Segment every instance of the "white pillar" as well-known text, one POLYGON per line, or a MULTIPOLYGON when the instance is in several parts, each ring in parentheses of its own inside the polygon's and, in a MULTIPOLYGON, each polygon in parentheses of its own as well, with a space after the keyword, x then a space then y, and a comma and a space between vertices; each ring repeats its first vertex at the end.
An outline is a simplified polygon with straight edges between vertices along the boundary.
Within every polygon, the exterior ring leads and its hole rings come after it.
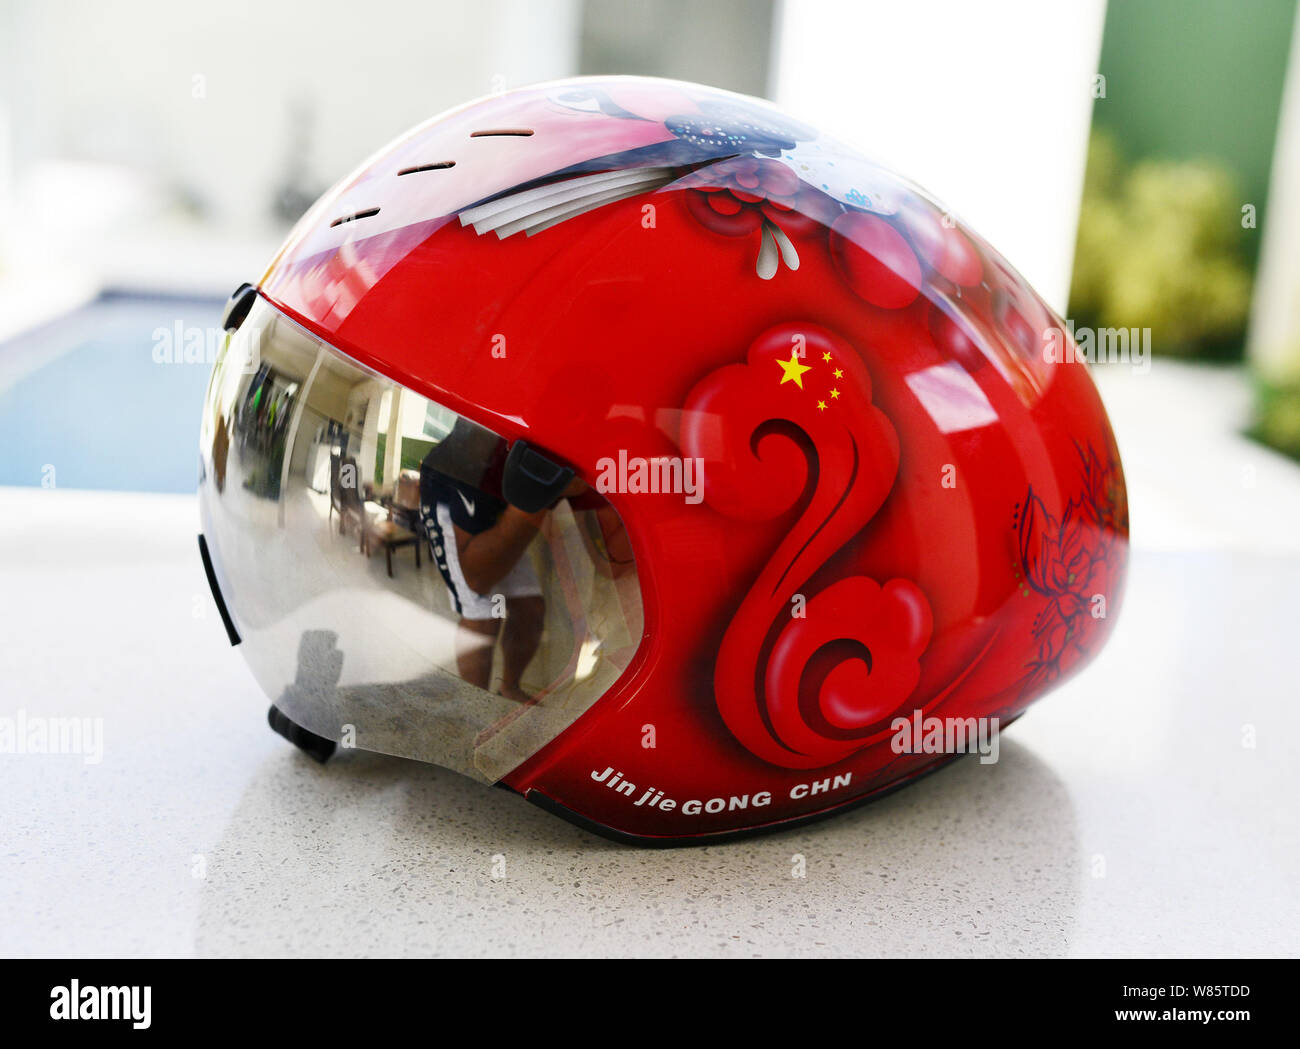
POLYGON ((1300 19, 1295 22, 1284 94, 1280 110, 1266 214, 1261 217, 1262 243, 1255 283, 1247 347, 1248 357, 1265 378, 1283 378, 1300 372, 1300 255, 1295 246, 1300 237, 1300 133, 1300 19))

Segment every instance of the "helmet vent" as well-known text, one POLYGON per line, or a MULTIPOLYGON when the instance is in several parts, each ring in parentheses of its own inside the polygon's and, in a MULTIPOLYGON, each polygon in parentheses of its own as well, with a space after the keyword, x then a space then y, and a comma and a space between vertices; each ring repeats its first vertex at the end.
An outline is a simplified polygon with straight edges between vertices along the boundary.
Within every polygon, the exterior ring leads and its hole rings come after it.
POLYGON ((398 177, 416 173, 435 170, 447 169, 455 166, 456 161, 441 161, 443 162, 432 163, 408 167, 402 169, 397 172, 398 177))
POLYGON ((496 137, 505 136, 526 137, 534 135, 534 130, 525 128, 506 128, 502 129, 498 129, 475 131, 471 133, 471 138, 486 137, 496 137))
POLYGON ((331 228, 338 226, 345 223, 375 216, 380 212, 380 208, 376 207, 357 212, 351 215, 337 218, 330 223, 331 228))

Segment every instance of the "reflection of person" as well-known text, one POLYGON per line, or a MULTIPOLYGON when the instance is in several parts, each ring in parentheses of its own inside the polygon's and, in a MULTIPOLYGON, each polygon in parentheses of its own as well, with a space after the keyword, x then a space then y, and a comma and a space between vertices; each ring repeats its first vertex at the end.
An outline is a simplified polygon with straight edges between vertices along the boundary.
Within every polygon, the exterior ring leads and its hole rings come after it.
MULTIPOLYGON (((532 699, 520 686, 520 678, 538 650, 544 622, 545 602, 536 572, 526 552, 546 517, 547 509, 529 514, 486 492, 439 472, 427 463, 422 464, 420 487, 421 516, 432 550, 434 560, 448 588, 455 610, 461 616, 457 650, 457 670, 464 680, 486 690, 490 685, 495 644, 500 636, 502 652, 500 694, 523 703, 532 699)), ((563 496, 575 496, 587 487, 575 478, 563 496)))
POLYGON ((217 490, 220 494, 224 489, 230 440, 224 413, 218 412, 214 429, 211 457, 213 474, 217 490))

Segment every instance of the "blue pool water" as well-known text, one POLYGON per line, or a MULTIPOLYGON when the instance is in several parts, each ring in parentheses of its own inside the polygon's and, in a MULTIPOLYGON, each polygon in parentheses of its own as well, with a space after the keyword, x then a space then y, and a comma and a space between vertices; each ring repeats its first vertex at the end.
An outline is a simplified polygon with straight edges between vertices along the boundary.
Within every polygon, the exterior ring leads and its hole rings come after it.
POLYGON ((190 337, 191 357, 199 354, 198 340, 213 347, 223 305, 221 300, 107 294, 83 308, 0 346, 0 485, 38 486, 51 475, 55 487, 162 492, 194 492, 197 482, 197 440, 202 401, 211 367, 209 349, 202 350, 203 361, 184 363, 184 345, 175 346, 178 323, 182 337, 190 337), (158 363, 170 348, 183 363, 158 363))

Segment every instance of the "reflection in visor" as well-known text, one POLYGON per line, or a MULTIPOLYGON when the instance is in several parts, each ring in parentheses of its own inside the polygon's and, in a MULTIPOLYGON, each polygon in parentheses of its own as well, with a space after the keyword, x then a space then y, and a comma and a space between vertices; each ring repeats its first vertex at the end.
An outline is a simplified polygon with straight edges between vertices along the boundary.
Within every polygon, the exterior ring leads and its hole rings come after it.
POLYGON ((255 676, 285 715, 311 732, 365 749, 434 762, 494 783, 554 738, 612 685, 631 660, 642 634, 641 599, 626 533, 614 509, 579 481, 549 508, 529 515, 502 497, 508 443, 490 430, 362 367, 293 323, 259 298, 215 365, 202 421, 200 498, 203 527, 220 582, 255 676))

